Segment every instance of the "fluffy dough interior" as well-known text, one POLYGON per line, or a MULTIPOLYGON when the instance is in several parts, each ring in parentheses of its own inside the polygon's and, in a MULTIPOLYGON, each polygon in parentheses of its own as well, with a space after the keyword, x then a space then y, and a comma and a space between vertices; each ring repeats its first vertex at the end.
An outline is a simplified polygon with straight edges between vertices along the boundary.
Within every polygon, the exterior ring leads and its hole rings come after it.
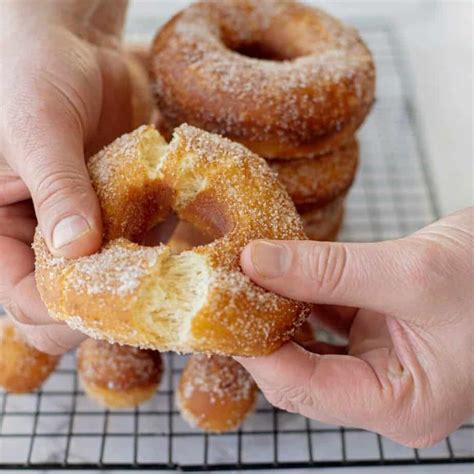
POLYGON ((177 255, 171 255, 160 262, 156 275, 152 281, 149 293, 151 297, 147 304, 148 323, 153 330, 160 335, 170 339, 178 346, 186 346, 190 334, 192 318, 207 301, 210 281, 210 269, 205 257, 188 251, 177 255))

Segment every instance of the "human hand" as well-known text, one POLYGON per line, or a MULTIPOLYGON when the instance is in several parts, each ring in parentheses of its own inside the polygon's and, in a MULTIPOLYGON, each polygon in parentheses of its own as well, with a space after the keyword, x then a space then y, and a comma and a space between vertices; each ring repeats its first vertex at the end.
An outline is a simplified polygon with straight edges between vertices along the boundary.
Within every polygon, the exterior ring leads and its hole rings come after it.
POLYGON ((120 50, 120 36, 126 9, 126 1, 105 0, 95 1, 84 0, 68 2, 45 0, 40 9, 34 0, 0 2, 0 68, 2 76, 0 83, 0 302, 33 345, 44 352, 61 353, 78 344, 84 338, 81 334, 51 319, 39 297, 34 278, 34 258, 31 244, 35 228, 38 224, 52 253, 58 256, 73 258, 93 253, 101 244, 101 212, 86 169, 85 158, 118 136, 136 127, 146 119, 147 111, 142 99, 139 64, 120 50))
MULTIPOLYGON (((253 242, 245 248, 241 257, 242 268, 256 283, 272 291, 294 299, 315 303, 315 313, 326 325, 348 337, 348 344, 344 351, 334 346, 332 355, 322 352, 317 354, 290 342, 271 355, 258 358, 237 358, 253 376, 270 403, 280 408, 328 423, 354 426, 377 432, 405 445, 419 448, 430 446, 452 432, 473 412, 473 311, 474 306, 473 229, 474 207, 456 213, 433 224, 406 238, 387 242, 360 244, 328 243, 304 241, 253 242)), ((312 347, 318 352, 318 343, 312 347)))

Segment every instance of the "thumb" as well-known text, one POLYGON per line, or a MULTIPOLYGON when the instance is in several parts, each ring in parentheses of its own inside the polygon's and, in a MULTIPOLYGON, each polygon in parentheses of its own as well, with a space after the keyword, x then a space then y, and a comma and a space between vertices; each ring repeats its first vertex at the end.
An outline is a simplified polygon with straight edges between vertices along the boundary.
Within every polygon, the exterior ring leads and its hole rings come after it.
MULTIPOLYGON (((334 304, 355 307, 362 307, 391 314, 399 314, 402 304, 410 312, 420 275, 421 262, 417 251, 407 238, 401 240, 361 244, 353 244, 304 241, 272 241, 256 240, 245 247, 241 256, 241 268, 258 284, 281 295, 297 300, 321 304, 334 304)), ((415 307, 421 303, 415 298, 415 307)))
POLYGON ((100 246, 102 233, 101 224, 101 215, 98 201, 91 184, 85 163, 82 127, 79 119, 72 110, 72 106, 64 104, 65 100, 54 96, 43 99, 42 107, 34 107, 30 111, 27 126, 17 128, 8 145, 8 158, 30 191, 41 231, 51 252, 58 256, 73 258, 92 253, 100 246))
POLYGON ((382 412, 387 418, 386 409, 391 404, 387 394, 394 394, 393 386, 410 379, 398 363, 396 357, 374 360, 372 365, 362 359, 346 355, 321 355, 309 352, 293 342, 289 342, 270 355, 256 358, 235 357, 249 372, 270 403, 284 410, 297 413, 330 424, 357 426, 377 431, 382 430, 378 422, 383 419, 382 412))

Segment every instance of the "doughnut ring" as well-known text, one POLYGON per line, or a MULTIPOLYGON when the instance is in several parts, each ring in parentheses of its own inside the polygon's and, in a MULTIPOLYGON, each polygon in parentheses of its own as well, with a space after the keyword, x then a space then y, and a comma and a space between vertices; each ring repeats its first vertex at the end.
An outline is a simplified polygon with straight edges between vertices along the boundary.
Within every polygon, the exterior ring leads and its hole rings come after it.
POLYGON ((356 31, 320 10, 288 0, 230 0, 195 3, 176 15, 160 30, 154 40, 151 56, 156 102, 167 126, 170 130, 184 122, 220 134, 239 142, 263 157, 284 159, 310 157, 328 152, 348 142, 368 113, 374 100, 375 72, 371 54, 356 31))
POLYGON ((9 392, 16 393, 25 393, 33 391, 43 384, 43 383, 55 369, 60 359, 60 356, 47 354, 39 351, 27 343, 27 342, 16 328, 6 317, 0 319, 0 385, 9 392))
POLYGON ((91 337, 133 346, 164 351, 218 353, 224 355, 256 356, 273 352, 291 337, 309 312, 309 306, 271 293, 254 284, 239 268, 240 251, 250 241, 256 239, 305 239, 301 221, 291 200, 264 160, 237 143, 187 125, 176 128, 169 146, 153 127, 145 126, 123 136, 90 159, 88 167, 103 212, 104 244, 99 253, 73 260, 55 257, 50 253, 40 232, 35 235, 36 271, 37 286, 51 316, 91 337), (144 247, 139 244, 147 232, 172 211, 216 240, 174 256, 168 246, 144 247))
POLYGON ((141 350, 133 347, 110 344, 104 341, 98 341, 91 339, 86 339, 79 347, 76 355, 78 376, 85 391, 90 397, 107 408, 124 408, 136 406, 152 397, 159 385, 163 369, 161 357, 159 351, 141 350))

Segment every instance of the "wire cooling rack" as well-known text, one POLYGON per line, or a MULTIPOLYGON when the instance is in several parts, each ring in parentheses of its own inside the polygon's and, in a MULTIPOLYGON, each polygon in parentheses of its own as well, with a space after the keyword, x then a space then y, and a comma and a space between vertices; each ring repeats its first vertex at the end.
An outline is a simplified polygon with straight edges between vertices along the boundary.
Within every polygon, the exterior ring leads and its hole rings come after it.
MULTIPOLYGON (((467 424, 445 440, 430 449, 417 450, 405 448, 375 434, 359 430, 326 425, 273 409, 260 396, 256 411, 239 430, 221 435, 208 435, 190 427, 183 421, 175 407, 174 390, 185 359, 173 354, 166 354, 167 368, 166 377, 153 400, 133 410, 123 411, 103 410, 87 398, 78 384, 74 368, 74 356, 69 354, 64 357, 59 369, 37 393, 19 396, 0 392, 0 469, 63 469, 67 471, 85 469, 134 469, 151 470, 170 469, 193 470, 236 469, 263 469, 318 466, 391 465, 426 463, 457 463, 474 461, 473 444, 474 424, 467 424)), ((361 164, 357 179, 348 199, 346 220, 340 240, 370 241, 394 238, 414 231, 438 218, 436 200, 410 105, 409 84, 394 34, 388 26, 360 25, 361 32, 374 53, 378 80, 377 100, 374 109, 359 134, 361 146, 361 164)))

